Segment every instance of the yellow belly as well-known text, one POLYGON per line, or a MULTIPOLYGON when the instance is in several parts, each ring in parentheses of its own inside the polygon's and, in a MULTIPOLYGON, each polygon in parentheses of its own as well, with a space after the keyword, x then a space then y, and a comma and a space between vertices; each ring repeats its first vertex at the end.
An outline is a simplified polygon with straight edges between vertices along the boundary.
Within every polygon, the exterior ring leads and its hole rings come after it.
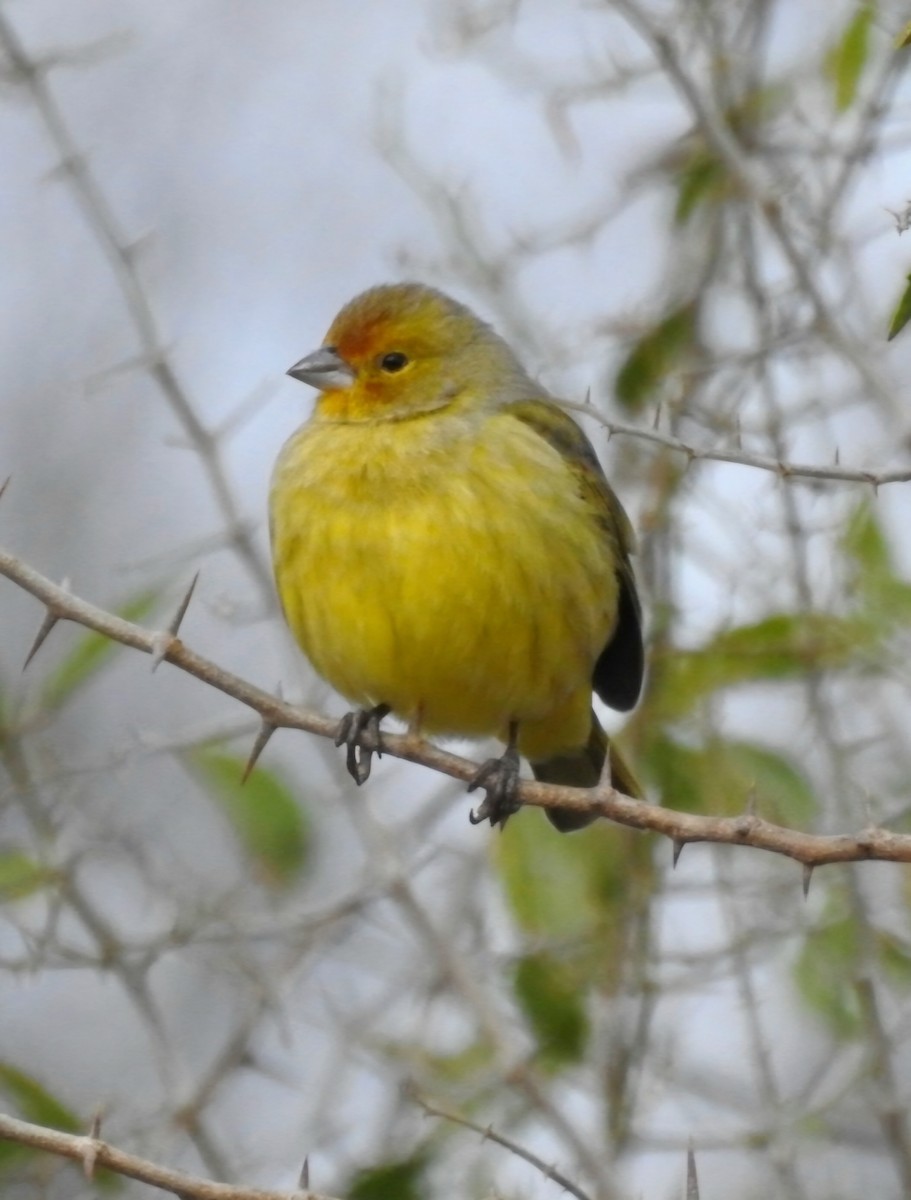
POLYGON ((617 586, 609 543, 559 453, 516 419, 494 412, 468 418, 437 413, 422 419, 364 424, 308 424, 288 441, 276 466, 271 495, 273 549, 278 587, 289 625, 316 670, 353 704, 366 707, 382 703, 427 731, 468 736, 503 735, 512 720, 527 724, 521 749, 533 756, 584 743, 588 735, 592 668, 616 620, 617 586))

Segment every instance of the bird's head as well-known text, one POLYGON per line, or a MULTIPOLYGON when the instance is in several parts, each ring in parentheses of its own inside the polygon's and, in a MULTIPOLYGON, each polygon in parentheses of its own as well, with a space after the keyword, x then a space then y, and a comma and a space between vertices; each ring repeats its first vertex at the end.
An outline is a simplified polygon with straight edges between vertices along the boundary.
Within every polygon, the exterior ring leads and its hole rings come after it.
POLYGON ((414 282, 373 287, 348 303, 333 321, 321 348, 297 362, 287 374, 321 390, 316 412, 320 419, 335 421, 399 420, 447 407, 459 400, 494 404, 510 395, 518 381, 536 391, 506 343, 464 305, 429 287, 414 282))

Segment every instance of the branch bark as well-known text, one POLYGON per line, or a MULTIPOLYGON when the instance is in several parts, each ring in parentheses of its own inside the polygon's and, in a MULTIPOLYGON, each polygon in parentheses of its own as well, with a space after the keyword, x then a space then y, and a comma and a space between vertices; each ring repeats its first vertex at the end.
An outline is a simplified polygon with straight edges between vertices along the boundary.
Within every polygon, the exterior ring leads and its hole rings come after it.
POLYGON ((17 1144, 70 1159, 81 1164, 89 1180, 97 1168, 103 1168, 123 1176, 134 1179, 185 1200, 332 1200, 310 1190, 281 1191, 215 1182, 174 1170, 120 1150, 106 1142, 91 1136, 79 1136, 22 1121, 0 1113, 0 1140, 17 1144))
MULTIPOLYGON (((684 844, 701 842, 748 846, 789 857, 804 865, 805 871, 828 863, 870 860, 911 862, 911 837, 871 824, 856 833, 825 835, 795 831, 765 820, 749 810, 737 816, 719 817, 691 814, 635 800, 603 784, 591 790, 522 780, 518 793, 523 805, 560 808, 603 817, 623 826, 661 834, 674 842, 675 862, 684 844)), ((335 738, 339 722, 314 711, 289 704, 194 652, 170 630, 155 631, 139 626, 71 594, 7 551, 0 549, 0 573, 44 603, 48 617, 76 622, 122 644, 151 655, 154 663, 167 662, 258 712, 264 727, 300 729, 324 737, 335 738)), ((363 739, 364 748, 416 763, 468 784, 477 773, 477 764, 439 748, 411 734, 382 733, 379 743, 367 733, 363 739)))

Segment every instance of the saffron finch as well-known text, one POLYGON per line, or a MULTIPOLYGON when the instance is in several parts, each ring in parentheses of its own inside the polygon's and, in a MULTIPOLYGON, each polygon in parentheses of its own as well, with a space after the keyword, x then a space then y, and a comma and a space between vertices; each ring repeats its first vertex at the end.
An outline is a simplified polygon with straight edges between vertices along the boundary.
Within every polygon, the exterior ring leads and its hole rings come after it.
MULTIPOLYGON (((407 283, 377 286, 353 299, 335 318, 322 345, 287 372, 320 391, 313 415, 284 445, 275 467, 269 500, 276 584, 289 626, 316 671, 359 710, 345 717, 336 742, 348 744, 348 768, 359 783, 369 775, 370 754, 358 741, 366 728, 379 735, 379 721, 391 711, 420 733, 498 737, 507 743, 506 754, 483 765, 473 783, 487 791, 478 818, 501 824, 514 810, 520 753, 527 758, 537 779, 584 787, 598 784, 608 751, 613 785, 633 796, 642 795, 633 774, 608 740, 591 707, 592 689, 612 708, 628 711, 638 700, 643 674, 641 616, 631 564, 633 530, 583 431, 525 371, 506 342, 466 307, 431 287, 407 283)), ((593 818, 554 807, 547 814, 560 830, 576 829, 593 818)))

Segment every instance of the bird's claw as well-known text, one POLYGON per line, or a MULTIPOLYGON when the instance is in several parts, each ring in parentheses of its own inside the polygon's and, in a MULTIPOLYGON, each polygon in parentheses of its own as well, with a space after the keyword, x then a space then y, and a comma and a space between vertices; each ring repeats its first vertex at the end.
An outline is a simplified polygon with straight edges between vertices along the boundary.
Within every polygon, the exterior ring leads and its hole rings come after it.
POLYGON ((477 825, 488 819, 492 827, 499 825, 503 827, 510 816, 519 810, 521 803, 518 797, 520 759, 517 751, 510 746, 500 758, 487 760, 479 769, 468 786, 468 792, 483 789, 486 796, 480 805, 469 813, 470 823, 477 825))
POLYGON ((380 723, 390 709, 385 705, 380 705, 370 709, 360 709, 349 712, 341 719, 333 742, 338 748, 344 744, 347 748, 346 757, 346 769, 359 787, 369 778, 374 751, 380 757, 382 757, 380 723), (365 733, 375 746, 368 747, 363 744, 363 737, 365 733))

